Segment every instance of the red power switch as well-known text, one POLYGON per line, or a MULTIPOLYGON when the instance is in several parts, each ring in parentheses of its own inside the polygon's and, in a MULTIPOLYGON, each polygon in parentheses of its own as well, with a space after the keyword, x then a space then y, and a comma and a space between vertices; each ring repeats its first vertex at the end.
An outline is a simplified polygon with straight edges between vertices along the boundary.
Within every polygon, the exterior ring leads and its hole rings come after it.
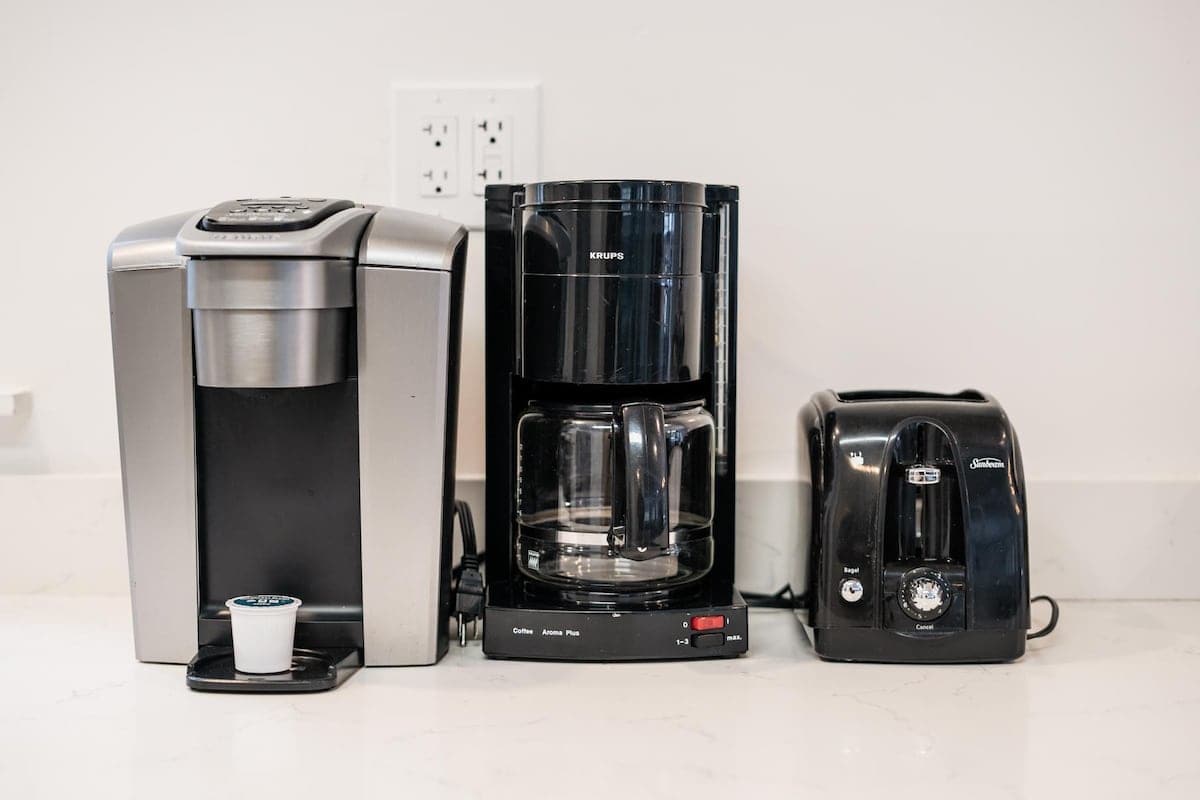
POLYGON ((695 631, 711 631, 723 629, 725 624, 725 617, 722 615, 706 615, 704 616, 695 616, 691 617, 690 624, 691 629, 695 631))

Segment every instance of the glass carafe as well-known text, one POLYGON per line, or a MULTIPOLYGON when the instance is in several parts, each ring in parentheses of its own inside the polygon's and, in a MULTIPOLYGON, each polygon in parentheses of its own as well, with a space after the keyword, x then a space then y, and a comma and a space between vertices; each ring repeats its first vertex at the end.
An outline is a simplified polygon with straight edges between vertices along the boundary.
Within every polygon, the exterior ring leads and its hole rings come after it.
POLYGON ((641 402, 606 405, 532 403, 519 421, 516 560, 525 576, 550 585, 577 591, 636 595, 662 592, 697 580, 710 570, 713 561, 714 423, 701 401, 673 404, 641 402))

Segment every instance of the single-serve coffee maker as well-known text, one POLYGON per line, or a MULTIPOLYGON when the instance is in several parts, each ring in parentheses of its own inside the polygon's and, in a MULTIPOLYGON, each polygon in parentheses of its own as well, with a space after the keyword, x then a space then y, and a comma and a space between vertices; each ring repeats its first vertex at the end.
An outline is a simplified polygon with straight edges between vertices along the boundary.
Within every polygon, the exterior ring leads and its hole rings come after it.
POLYGON ((108 276, 136 654, 141 661, 188 663, 188 684, 197 689, 240 691, 301 691, 331 688, 359 666, 433 664, 447 651, 458 369, 466 230, 442 219, 333 199, 284 197, 238 200, 133 226, 120 233, 109 249, 108 276), (300 597, 293 668, 281 674, 254 677, 234 670, 228 600, 250 593, 300 597))
POLYGON ((487 593, 483 648, 493 657, 605 661, 733 656, 747 652, 747 607, 733 586, 735 449, 737 187, 645 180, 600 180, 488 186, 486 192, 487 593))
POLYGON ((951 395, 901 391, 827 392, 816 393, 799 415, 805 453, 811 466, 812 514, 809 556, 791 585, 806 586, 814 650, 828 660, 896 662, 980 662, 1013 660, 1023 655, 1030 622, 1026 499, 1021 453, 1013 427, 996 399, 973 390, 951 395))

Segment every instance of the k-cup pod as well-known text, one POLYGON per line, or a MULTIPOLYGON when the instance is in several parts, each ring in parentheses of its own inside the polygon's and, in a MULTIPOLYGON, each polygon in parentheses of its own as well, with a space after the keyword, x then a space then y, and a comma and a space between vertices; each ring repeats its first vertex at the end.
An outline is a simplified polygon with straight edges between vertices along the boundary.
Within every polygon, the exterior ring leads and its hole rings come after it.
POLYGON ((302 603, 298 598, 281 595, 247 595, 233 598, 225 602, 231 616, 236 671, 254 674, 266 674, 286 672, 291 669, 295 627, 298 610, 302 603))

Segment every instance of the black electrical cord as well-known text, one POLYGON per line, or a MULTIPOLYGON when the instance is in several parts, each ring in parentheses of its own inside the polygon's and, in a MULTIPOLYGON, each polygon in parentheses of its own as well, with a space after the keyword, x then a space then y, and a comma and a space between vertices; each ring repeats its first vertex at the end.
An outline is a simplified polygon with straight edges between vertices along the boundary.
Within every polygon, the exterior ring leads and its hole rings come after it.
POLYGON ((1049 603, 1051 607, 1051 615, 1050 619, 1044 627, 1037 631, 1028 634, 1026 638, 1030 640, 1043 637, 1049 634, 1056 628, 1059 618, 1059 607, 1056 601, 1051 597, 1047 595, 1041 595, 1031 598, 1030 604, 1040 601, 1044 601, 1049 603))
POLYGON ((468 623, 474 624, 482 615, 484 591, 484 583, 480 567, 482 554, 478 552, 473 517, 469 506, 465 501, 455 500, 455 513, 462 538, 463 554, 460 563, 453 571, 455 602, 460 646, 465 646, 467 642, 467 629, 468 623))
POLYGON ((806 599, 804 595, 796 598, 789 584, 772 594, 767 594, 742 591, 742 596, 749 607, 792 609, 792 610, 804 608, 806 599))
POLYGON ((470 555, 475 556, 477 552, 476 537, 473 517, 469 505, 466 501, 456 499, 454 504, 456 516, 459 522, 459 527, 462 539, 464 555, 470 555))
MULTIPOLYGON (((456 584, 462 573, 464 567, 460 560, 460 563, 454 566, 451 573, 452 581, 456 584)), ((482 573, 483 570, 483 566, 486 562, 486 551, 479 551, 476 557, 482 573)))

